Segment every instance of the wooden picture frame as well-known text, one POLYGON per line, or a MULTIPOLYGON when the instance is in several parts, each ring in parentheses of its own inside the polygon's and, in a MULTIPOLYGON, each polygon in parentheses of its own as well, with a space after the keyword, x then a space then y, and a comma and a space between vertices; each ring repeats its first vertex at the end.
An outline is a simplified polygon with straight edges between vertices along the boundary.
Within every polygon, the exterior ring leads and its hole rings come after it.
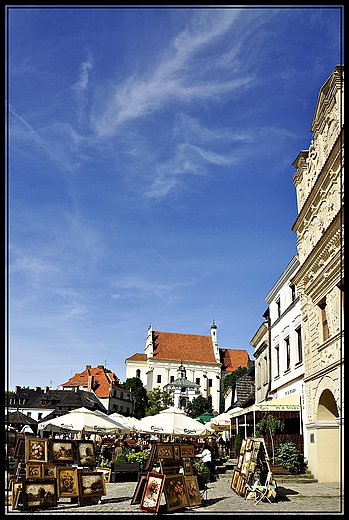
POLYGON ((164 486, 165 479, 165 475, 162 474, 149 472, 147 476, 142 497, 140 506, 140 510, 151 513, 157 514, 159 507, 162 493, 164 486))
POLYGON ((28 437, 28 435, 25 439, 25 462, 28 463, 32 462, 36 463, 41 462, 48 462, 48 444, 47 439, 35 437, 28 437))
POLYGON ((236 492, 237 492, 237 488, 238 482, 240 476, 240 472, 238 470, 234 470, 234 471, 231 483, 231 489, 232 489, 236 492))
POLYGON ((144 490, 147 478, 147 476, 145 475, 141 475, 134 492, 133 496, 131 500, 131 505, 140 504, 144 490))
POLYGON ((166 500, 166 507, 168 512, 184 508, 189 506, 189 501, 187 493, 187 489, 185 483, 185 478, 183 474, 178 473, 174 475, 167 475, 165 478, 164 488, 164 492, 166 500))
POLYGON ((111 473, 111 468, 100 467, 96 467, 95 471, 100 472, 101 472, 105 475, 104 476, 105 483, 110 483, 111 473))
POLYGON ((26 466, 26 478, 29 479, 41 479, 42 477, 42 464, 38 463, 27 463, 26 466))
POLYGON ((175 474, 179 473, 180 469, 180 464, 172 464, 166 465, 168 464, 165 464, 161 465, 161 473, 166 475, 171 474, 175 474))
POLYGON ((242 454, 244 454, 246 446, 246 439, 243 439, 241 443, 241 445, 239 455, 242 454))
POLYGON ((92 471, 81 471, 78 473, 79 483, 79 497, 82 498, 102 496, 106 496, 106 488, 105 484, 104 475, 102 472, 92 471))
POLYGON ((57 467, 55 464, 49 463, 43 463, 42 466, 42 478, 46 479, 47 478, 57 478, 57 467))
POLYGON ((77 462, 79 466, 86 467, 96 467, 96 459, 94 446, 94 442, 91 440, 78 440, 74 442, 76 442, 76 446, 77 462))
POLYGON ((239 455, 236 467, 240 470, 242 466, 243 459, 243 455, 239 455))
POLYGON ((51 439, 49 445, 49 458, 50 462, 59 463, 65 463, 72 464, 76 462, 75 453, 75 441, 71 440, 59 439, 51 439))
POLYGON ((180 461, 181 457, 180 449, 180 445, 178 444, 173 444, 173 461, 180 461))
POLYGON ((57 500, 56 479, 42 479, 34 481, 24 480, 22 484, 22 490, 23 506, 24 510, 38 508, 51 508, 57 506, 57 500))
POLYGON ((149 454, 144 467, 144 471, 151 471, 155 461, 156 457, 156 446, 154 443, 151 447, 149 454))
POLYGON ((190 458, 194 458, 195 456, 195 448, 193 444, 181 444, 180 447, 180 452, 181 458, 186 458, 186 457, 190 458))
POLYGON ((68 497, 73 498, 79 496, 79 490, 78 471, 77 467, 61 466, 57 468, 57 489, 58 497, 68 497))
POLYGON ((194 475, 194 471, 193 466, 191 462, 191 460, 184 460, 182 463, 184 475, 187 476, 192 476, 194 475))
POLYGON ((189 507, 194 507, 202 505, 202 501, 200 493, 198 481, 196 476, 194 475, 192 476, 185 476, 184 480, 186 488, 189 503, 189 507))
POLYGON ((165 443, 163 444, 156 444, 156 457, 157 459, 172 460, 173 458, 173 447, 171 444, 165 443))
POLYGON ((24 460, 25 456, 25 438, 23 434, 23 436, 19 436, 19 433, 16 440, 16 443, 13 457, 18 460, 24 460))
POLYGON ((19 506, 23 504, 23 502, 22 495, 23 497, 22 491, 22 487, 16 491, 15 495, 12 495, 12 510, 18 510, 19 508, 19 506))

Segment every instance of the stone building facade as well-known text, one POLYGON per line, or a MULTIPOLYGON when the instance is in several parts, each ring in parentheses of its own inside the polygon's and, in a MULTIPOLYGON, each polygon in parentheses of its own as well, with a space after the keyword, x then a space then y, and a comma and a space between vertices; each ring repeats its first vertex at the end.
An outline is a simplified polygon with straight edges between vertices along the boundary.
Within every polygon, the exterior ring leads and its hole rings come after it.
POLYGON ((343 318, 344 296, 344 226, 343 222, 344 198, 344 66, 337 66, 320 89, 311 128, 313 139, 308 150, 301 151, 293 164, 296 169, 293 179, 297 197, 298 215, 292 227, 297 236, 297 244, 300 266, 293 279, 300 297, 304 346, 304 380, 307 416, 306 421, 308 463, 310 469, 319 481, 339 481, 341 477, 340 471, 343 454, 341 442, 344 437, 343 385, 344 375, 344 322, 343 318))

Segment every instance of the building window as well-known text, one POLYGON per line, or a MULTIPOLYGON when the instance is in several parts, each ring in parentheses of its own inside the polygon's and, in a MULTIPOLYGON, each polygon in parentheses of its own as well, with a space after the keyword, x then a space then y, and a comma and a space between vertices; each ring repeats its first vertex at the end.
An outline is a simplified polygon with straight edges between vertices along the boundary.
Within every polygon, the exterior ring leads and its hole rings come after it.
POLYGON ((323 341, 325 341, 330 337, 330 333, 328 325, 326 307, 327 307, 326 303, 326 299, 324 299, 319 305, 321 312, 321 321, 322 327, 323 341))
POLYGON ((200 378, 196 378, 195 383, 196 381, 196 384, 200 385, 200 378))
POLYGON ((159 375, 161 374, 157 375, 157 383, 161 383, 161 375, 159 375))
POLYGON ((290 369, 290 341, 289 337, 286 337, 284 341, 285 343, 286 362, 286 371, 290 369))
POLYGON ((294 302, 296 298, 296 289, 294 284, 292 284, 290 285, 291 293, 291 301, 294 302))
POLYGON ((123 399, 123 392, 120 392, 120 399, 123 399))
POLYGON ((208 379, 208 385, 211 389, 212 385, 212 379, 208 379))
POLYGON ((38 421, 42 419, 42 413, 38 413, 38 421))
POLYGON ((299 329, 296 329, 297 340, 298 356, 298 361, 300 364, 303 360, 303 349, 302 342, 301 327, 297 328, 299 329))
POLYGON ((140 369, 137 369, 136 372, 136 377, 139 378, 140 378, 141 373, 140 369))
POLYGON ((172 374, 170 377, 170 382, 171 384, 174 380, 174 376, 172 374))
POLYGON ((280 372, 280 356, 279 345, 276 345, 275 348, 275 376, 279 376, 280 372))
POLYGON ((277 317, 278 319, 281 315, 281 309, 280 298, 276 301, 277 311, 277 317))

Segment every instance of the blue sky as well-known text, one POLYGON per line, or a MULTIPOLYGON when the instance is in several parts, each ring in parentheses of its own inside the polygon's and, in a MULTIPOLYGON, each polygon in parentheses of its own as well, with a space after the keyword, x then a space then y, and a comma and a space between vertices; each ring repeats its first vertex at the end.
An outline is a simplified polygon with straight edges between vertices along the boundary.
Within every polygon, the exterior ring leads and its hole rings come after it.
POLYGON ((300 151, 309 147, 312 136, 310 130, 319 89, 342 59, 342 6, 301 7, 145 7, 7 7, 8 195, 8 353, 9 390, 16 386, 59 386, 87 365, 104 365, 125 381, 125 359, 144 348, 149 323, 154 330, 208 335, 213 320, 217 323, 220 348, 246 349, 253 360, 252 338, 263 320, 265 297, 296 252, 296 236, 290 229, 297 215, 292 163, 300 151))

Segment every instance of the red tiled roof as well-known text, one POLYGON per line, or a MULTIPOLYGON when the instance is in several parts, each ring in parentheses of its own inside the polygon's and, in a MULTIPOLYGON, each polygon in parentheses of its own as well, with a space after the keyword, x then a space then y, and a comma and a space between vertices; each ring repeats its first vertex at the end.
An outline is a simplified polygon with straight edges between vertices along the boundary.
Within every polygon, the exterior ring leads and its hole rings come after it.
POLYGON ((220 358, 222 365, 222 369, 229 372, 232 372, 236 370, 240 367, 248 367, 249 356, 247 350, 229 349, 220 349, 220 358))
POLYGON ((119 381, 115 374, 111 372, 105 372, 104 367, 98 367, 94 368, 87 365, 85 369, 82 373, 77 373, 65 383, 60 386, 65 387, 79 386, 88 387, 89 376, 93 376, 92 383, 92 389, 98 397, 108 397, 112 386, 122 388, 122 385, 120 385, 119 381))
POLYGON ((205 336, 190 334, 186 334, 166 332, 153 331, 153 358, 156 360, 173 360, 187 362, 210 363, 217 363, 215 358, 212 340, 211 336, 205 336))
POLYGON ((147 355, 145 354, 140 353, 136 353, 130 357, 127 358, 126 361, 128 360, 137 361, 146 361, 147 359, 147 355))

